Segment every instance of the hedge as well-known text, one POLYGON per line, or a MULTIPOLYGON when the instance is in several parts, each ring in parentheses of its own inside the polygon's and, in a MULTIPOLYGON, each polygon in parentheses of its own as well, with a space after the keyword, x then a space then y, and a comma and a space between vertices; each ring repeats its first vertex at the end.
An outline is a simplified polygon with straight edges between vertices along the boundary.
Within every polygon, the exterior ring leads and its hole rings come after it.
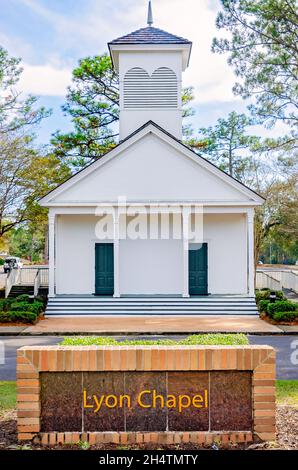
POLYGON ((28 311, 33 312, 37 314, 41 313, 43 309, 43 304, 40 302, 29 303, 27 302, 15 302, 11 304, 10 309, 10 310, 17 311, 28 311))
POLYGON ((296 320, 298 320, 298 310, 294 310, 296 311, 283 311, 275 312, 272 316, 273 320, 278 321, 276 322, 286 321, 290 322, 296 320))
POLYGON ((24 294, 14 298, 8 298, 0 300, 0 322, 4 323, 11 322, 18 322, 31 323, 35 322, 44 309, 44 303, 38 299, 34 299, 31 300, 29 295, 24 294))
POLYGON ((274 316, 272 315, 277 312, 282 312, 293 311, 297 310, 298 306, 298 304, 287 300, 283 301, 277 301, 273 303, 270 303, 267 307, 267 311, 270 316, 274 316))
POLYGON ((0 312, 0 323, 15 322, 34 323, 37 319, 38 318, 38 314, 29 311, 10 311, 8 312, 0 312))
POLYGON ((259 304, 258 302, 258 307, 260 312, 264 312, 267 313, 267 309, 269 304, 270 304, 270 300, 264 299, 265 300, 260 300, 259 304))

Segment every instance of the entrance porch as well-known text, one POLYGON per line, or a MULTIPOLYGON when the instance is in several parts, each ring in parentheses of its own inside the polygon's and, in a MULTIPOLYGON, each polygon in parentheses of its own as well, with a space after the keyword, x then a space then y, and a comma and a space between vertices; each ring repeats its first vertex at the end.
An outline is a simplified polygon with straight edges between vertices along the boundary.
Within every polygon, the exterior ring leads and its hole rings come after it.
POLYGON ((137 297, 143 300, 147 295, 152 303, 156 299, 166 307, 170 299, 189 299, 193 296, 228 295, 252 298, 254 294, 253 223, 253 209, 245 207, 211 206, 204 206, 204 212, 199 204, 167 204, 155 203, 147 206, 139 204, 121 206, 114 204, 91 207, 59 207, 50 209, 49 218, 49 298, 99 296, 94 301, 104 301, 106 296, 116 299, 137 297), (197 213, 200 220, 199 236, 193 228, 197 219, 197 213))

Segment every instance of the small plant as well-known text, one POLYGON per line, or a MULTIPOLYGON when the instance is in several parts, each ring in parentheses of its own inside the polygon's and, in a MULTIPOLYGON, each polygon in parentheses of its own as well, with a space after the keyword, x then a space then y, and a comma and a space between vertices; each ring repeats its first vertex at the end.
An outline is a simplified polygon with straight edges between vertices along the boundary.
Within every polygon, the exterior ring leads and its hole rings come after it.
POLYGON ((26 444, 25 445, 21 445, 19 448, 19 450, 24 451, 32 450, 32 447, 30 445, 26 444))
POLYGON ((267 310, 268 314, 272 317, 274 313, 279 312, 295 311, 298 307, 298 304, 290 301, 288 300, 281 300, 273 303, 271 303, 267 306, 267 310))
POLYGON ((81 450, 89 450, 90 448, 90 444, 86 441, 79 441, 77 444, 78 448, 81 450))

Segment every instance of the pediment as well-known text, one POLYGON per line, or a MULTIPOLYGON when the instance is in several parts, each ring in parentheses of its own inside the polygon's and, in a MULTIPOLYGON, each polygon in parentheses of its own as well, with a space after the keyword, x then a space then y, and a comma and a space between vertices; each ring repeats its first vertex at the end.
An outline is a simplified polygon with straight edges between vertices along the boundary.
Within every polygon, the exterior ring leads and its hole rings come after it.
POLYGON ((79 173, 41 200, 42 205, 48 206, 52 204, 61 205, 86 203, 114 202, 123 196, 130 202, 161 201, 173 202, 184 201, 193 201, 205 203, 219 202, 224 203, 244 203, 255 201, 257 205, 263 202, 261 197, 218 169, 201 157, 192 152, 169 135, 159 131, 152 126, 145 127, 140 135, 136 133, 100 160, 79 173))

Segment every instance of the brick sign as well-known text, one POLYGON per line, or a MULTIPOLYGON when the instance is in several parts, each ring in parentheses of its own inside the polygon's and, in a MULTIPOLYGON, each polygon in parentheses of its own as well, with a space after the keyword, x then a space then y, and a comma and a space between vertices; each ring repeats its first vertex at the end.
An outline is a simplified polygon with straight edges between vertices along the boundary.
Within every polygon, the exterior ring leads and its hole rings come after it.
POLYGON ((128 443, 139 442, 176 443, 183 442, 210 443, 215 440, 237 442, 252 441, 256 435, 264 440, 275 438, 275 353, 273 348, 265 346, 211 347, 186 346, 182 348, 173 346, 95 347, 56 347, 25 347, 18 350, 18 435, 20 440, 37 439, 43 444, 74 443, 79 441, 128 443))

